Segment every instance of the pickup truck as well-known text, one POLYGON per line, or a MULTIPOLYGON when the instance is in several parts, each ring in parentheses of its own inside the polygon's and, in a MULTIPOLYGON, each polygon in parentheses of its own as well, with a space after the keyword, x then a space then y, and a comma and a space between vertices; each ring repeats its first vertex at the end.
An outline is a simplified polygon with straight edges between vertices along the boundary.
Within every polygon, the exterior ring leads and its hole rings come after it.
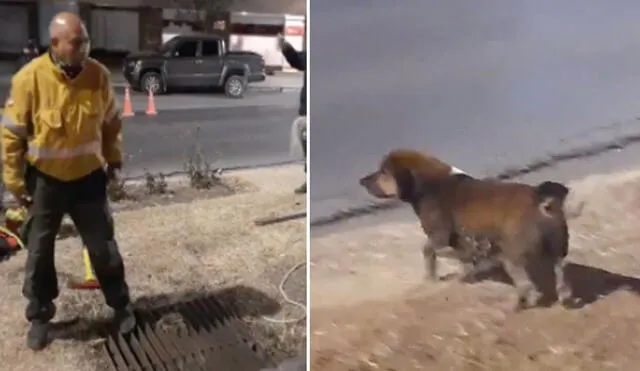
POLYGON ((158 52, 153 52, 129 54, 125 57, 123 65, 123 75, 131 87, 135 90, 161 94, 169 92, 173 89, 206 88, 222 88, 227 96, 234 98, 242 98, 248 83, 264 81, 266 77, 264 58, 256 53, 243 51, 239 52, 227 52, 224 40, 214 35, 191 35, 178 35, 164 43, 158 52))

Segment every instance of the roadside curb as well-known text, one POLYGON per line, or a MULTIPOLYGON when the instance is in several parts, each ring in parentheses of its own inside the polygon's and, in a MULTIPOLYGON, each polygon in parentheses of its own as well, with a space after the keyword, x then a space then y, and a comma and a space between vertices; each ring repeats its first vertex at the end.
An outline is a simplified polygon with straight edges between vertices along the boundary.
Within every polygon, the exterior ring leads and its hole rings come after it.
MULTIPOLYGON (((232 174, 249 170, 280 169, 284 169, 302 164, 302 161, 291 160, 270 164, 239 166, 220 169, 220 175, 223 176, 226 174, 232 174)), ((176 171, 168 173, 153 173, 153 175, 158 175, 162 174, 168 184, 180 184, 189 181, 189 178, 185 171, 176 171)), ((131 176, 132 177, 125 176, 121 177, 130 185, 137 186, 143 186, 146 181, 145 179, 146 175, 142 174, 143 175, 131 176)), ((15 203, 14 197, 7 192, 3 190, 2 203, 4 205, 15 203)))
POLYGON ((301 87, 278 87, 258 86, 249 86, 247 90, 249 91, 262 92, 299 92, 301 89, 301 87))
MULTIPOLYGON (((278 169, 284 169, 297 166, 303 163, 295 160, 290 161, 286 161, 270 164, 242 166, 223 168, 220 169, 220 175, 231 174, 253 170, 278 169)), ((189 178, 185 171, 175 171, 167 173, 162 173, 167 183, 172 184, 176 184, 189 181, 189 178)), ((124 177, 129 184, 139 186, 145 184, 145 175, 136 175, 138 176, 124 177)), ((153 175, 159 175, 160 173, 158 173, 153 175)))
MULTIPOLYGON (((248 84, 247 91, 262 92, 293 92, 300 91, 303 87, 287 86, 264 86, 248 84)), ((118 91, 124 89, 129 85, 124 82, 113 83, 114 89, 115 87, 118 91)), ((142 94, 144 93, 139 93, 142 94)))
POLYGON ((244 115, 244 117, 253 117, 250 115, 263 114, 281 110, 282 108, 294 110, 296 106, 294 104, 285 106, 273 104, 250 104, 246 105, 226 105, 215 107, 200 107, 196 108, 192 107, 179 108, 177 107, 166 109, 158 109, 155 115, 148 115, 145 110, 135 110, 132 116, 123 117, 124 120, 135 118, 145 118, 152 122, 154 119, 158 118, 162 121, 161 115, 171 115, 182 114, 185 112, 190 112, 191 114, 198 115, 204 114, 211 119, 216 120, 213 115, 217 114, 220 117, 224 117, 228 118, 228 115, 244 115))

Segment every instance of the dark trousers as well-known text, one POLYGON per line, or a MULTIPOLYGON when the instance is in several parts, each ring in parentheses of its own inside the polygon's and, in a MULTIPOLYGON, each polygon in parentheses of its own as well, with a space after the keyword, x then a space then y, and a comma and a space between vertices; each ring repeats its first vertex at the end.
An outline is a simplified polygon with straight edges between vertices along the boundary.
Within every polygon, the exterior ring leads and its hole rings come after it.
MULTIPOLYGON (((307 138, 307 129, 308 131, 306 120, 304 124, 304 125, 299 126, 299 131, 298 135, 304 158, 305 162, 304 167, 305 174, 307 171, 307 138)), ((301 115, 301 117, 306 117, 306 115, 301 115)))
POLYGON ((305 161, 304 168, 305 174, 307 171, 307 166, 308 161, 307 156, 307 134, 306 130, 307 130, 305 127, 304 132, 301 136, 301 141, 302 149, 305 161))
MULTIPOLYGON (((58 282, 54 262, 54 244, 64 215, 69 214, 88 251, 96 276, 100 283, 107 305, 115 309, 124 308, 129 302, 129 289, 125 280, 124 264, 115 240, 113 221, 109 208, 106 189, 107 185, 107 175, 101 168, 81 179, 70 182, 63 182, 42 173, 32 167, 27 167, 25 178, 28 192, 32 196, 33 202, 29 209, 22 234, 26 242, 28 253, 26 264, 23 294, 28 300, 26 316, 29 321, 36 319, 47 321, 53 316, 52 304, 59 294, 58 282)), ((78 255, 80 260, 80 249, 78 255)))

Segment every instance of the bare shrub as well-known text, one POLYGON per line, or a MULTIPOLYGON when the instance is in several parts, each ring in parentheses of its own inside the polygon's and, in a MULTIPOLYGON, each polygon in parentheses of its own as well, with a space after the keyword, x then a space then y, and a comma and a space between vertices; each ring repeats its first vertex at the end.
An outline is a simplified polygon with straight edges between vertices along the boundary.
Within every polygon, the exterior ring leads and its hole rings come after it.
POLYGON ((133 198, 128 191, 128 187, 127 183, 128 181, 124 176, 113 181, 110 181, 107 188, 107 194, 110 201, 115 202, 119 202, 127 200, 132 200, 133 198))
POLYGON ((200 131, 199 125, 194 132, 194 143, 187 153, 184 169, 189 179, 190 186, 195 189, 210 189, 216 186, 223 184, 221 179, 222 169, 213 167, 214 160, 212 161, 206 158, 198 139, 198 135, 200 131))
POLYGON ((146 172, 145 177, 145 187, 147 194, 152 195, 164 195, 169 193, 168 184, 165 177, 163 173, 160 173, 156 175, 149 173, 151 172, 146 172))

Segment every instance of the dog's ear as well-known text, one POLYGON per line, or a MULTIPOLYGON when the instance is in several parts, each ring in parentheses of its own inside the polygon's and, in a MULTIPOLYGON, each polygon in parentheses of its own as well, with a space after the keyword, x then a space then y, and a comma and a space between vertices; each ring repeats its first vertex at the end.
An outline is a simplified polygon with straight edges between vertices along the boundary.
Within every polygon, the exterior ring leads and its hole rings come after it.
POLYGON ((395 178, 398 190, 398 198, 405 202, 414 202, 424 197, 437 194, 442 186, 442 182, 441 178, 435 177, 429 177, 414 170, 405 168, 397 171, 395 174, 395 178))
POLYGON ((421 181, 411 169, 404 168, 396 171, 394 175, 398 190, 398 198, 405 202, 412 202, 416 200, 420 197, 421 191, 421 181))

